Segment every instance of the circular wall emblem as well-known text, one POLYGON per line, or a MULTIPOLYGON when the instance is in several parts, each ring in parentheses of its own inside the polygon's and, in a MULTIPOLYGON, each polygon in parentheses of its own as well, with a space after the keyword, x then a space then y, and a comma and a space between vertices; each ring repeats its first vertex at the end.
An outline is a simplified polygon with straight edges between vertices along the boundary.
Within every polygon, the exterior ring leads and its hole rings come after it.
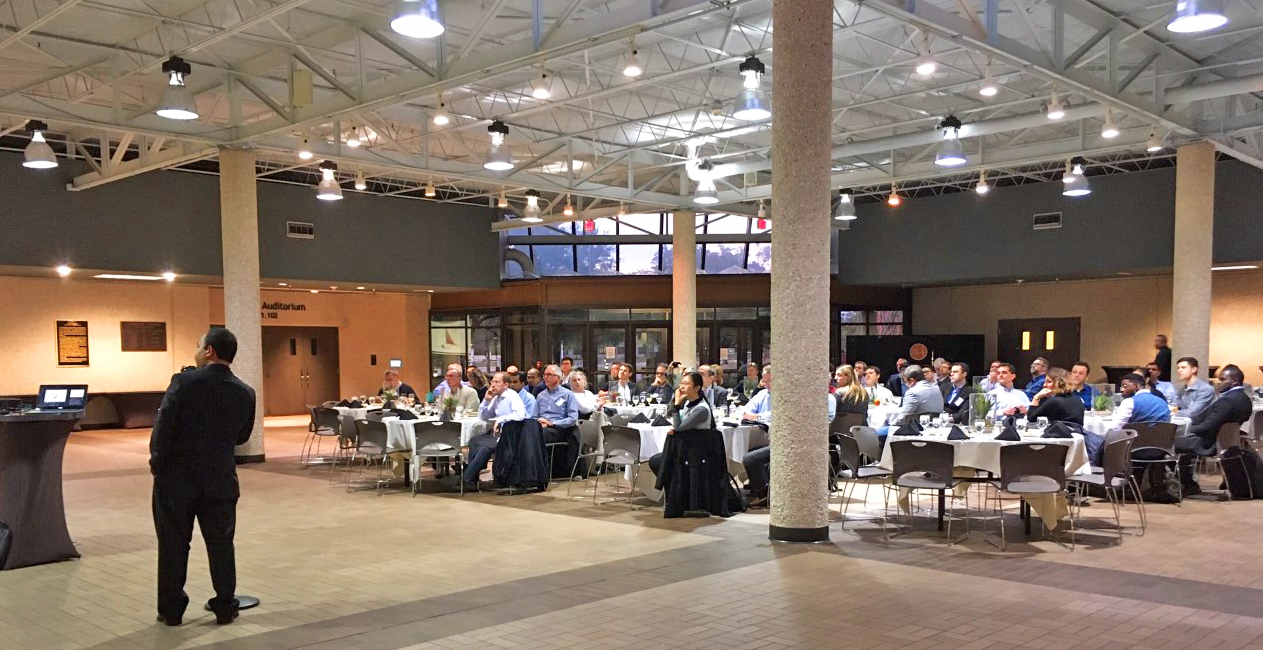
POLYGON ((928 351, 926 346, 921 343, 914 343, 909 350, 909 355, 913 361, 918 361, 923 360, 927 357, 928 351))

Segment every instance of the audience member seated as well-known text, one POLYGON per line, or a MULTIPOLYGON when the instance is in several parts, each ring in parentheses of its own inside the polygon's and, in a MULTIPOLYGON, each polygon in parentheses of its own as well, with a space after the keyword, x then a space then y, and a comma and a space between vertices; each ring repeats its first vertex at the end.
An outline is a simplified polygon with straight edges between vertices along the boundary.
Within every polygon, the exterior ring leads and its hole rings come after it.
POLYGON ((489 387, 489 380, 482 370, 471 366, 467 371, 467 376, 471 387, 474 388, 480 401, 484 399, 489 387))
POLYGON ((953 422, 958 424, 965 423, 970 411, 971 396, 975 391, 974 387, 970 385, 969 366, 963 362, 957 362, 950 365, 948 380, 948 389, 944 396, 944 412, 950 414, 953 422))
POLYGON ((857 413, 866 417, 869 403, 868 393, 861 384, 856 376, 854 368, 850 365, 843 364, 837 367, 834 374, 834 380, 836 387, 833 395, 836 401, 835 414, 848 413, 857 413))
POLYGON ((1068 382, 1068 374, 1065 369, 1054 367, 1047 371, 1044 386, 1031 401, 1027 414, 1028 421, 1035 422, 1041 417, 1047 418, 1048 422, 1069 422, 1083 427, 1085 408, 1082 400, 1073 393, 1068 382))
POLYGON ((752 362, 745 365, 745 375, 738 383, 735 389, 739 398, 738 403, 742 405, 746 404, 761 390, 760 369, 759 365, 752 362))
POLYGON ((412 387, 401 381, 398 371, 393 369, 389 369, 384 372, 383 383, 378 393, 378 396, 383 396, 388 392, 393 392, 400 397, 409 397, 416 398, 416 392, 412 387))
POLYGON ((562 384, 568 387, 570 386, 572 378, 572 374, 574 371, 572 358, 568 356, 562 358, 560 365, 560 369, 563 376, 562 384))
POLYGON ((857 360, 852 364, 855 374, 861 385, 866 388, 868 387, 866 376, 868 365, 864 360, 857 360))
POLYGON ((617 377, 607 385, 606 390, 609 394, 608 400, 613 401, 620 399, 627 403, 633 398, 640 394, 641 390, 639 386, 632 380, 632 367, 628 364, 619 364, 617 377))
POLYGON ((771 420, 771 365, 763 366, 760 384, 766 387, 757 392, 745 405, 741 415, 742 422, 758 422, 766 425, 771 420))
POLYGON ((568 443, 561 454, 552 449, 553 460, 552 468, 553 477, 567 477, 576 460, 578 452, 578 438, 577 434, 578 406, 573 392, 561 385, 561 375, 559 367, 555 365, 545 367, 544 376, 545 389, 536 396, 536 407, 534 415, 541 426, 545 445, 560 442, 568 443))
MULTIPOLYGON (((766 503, 770 474, 771 450, 769 445, 763 445, 750 451, 743 456, 742 463, 745 468, 748 479, 747 487, 749 491, 752 505, 766 503)), ((765 426, 771 422, 771 391, 772 378, 771 365, 763 367, 763 384, 767 387, 751 399, 742 415, 742 421, 757 421, 765 426)), ((827 421, 831 421, 836 413, 836 404, 835 397, 827 392, 827 387, 824 392, 827 404, 827 421)))
POLYGON ((1037 357, 1032 363, 1030 368, 1031 380, 1026 386, 1024 392, 1030 400, 1042 389, 1044 384, 1048 367, 1048 361, 1043 357, 1037 357))
POLYGON ((458 366, 449 366, 443 384, 444 388, 442 401, 452 398, 456 398, 456 409, 458 414, 471 410, 477 410, 480 402, 476 390, 461 380, 461 372, 458 366))
POLYGON ((925 372, 919 365, 913 364, 905 367, 901 375, 905 386, 900 408, 892 425, 881 427, 878 431, 879 439, 884 443, 886 437, 892 427, 897 427, 910 422, 924 414, 937 415, 944 411, 943 397, 936 383, 925 378, 925 372))
POLYGON ((518 392, 523 402, 528 417, 533 417, 536 409, 536 397, 531 393, 523 380, 521 372, 511 371, 506 373, 510 389, 518 392))
POLYGON ((906 359, 902 358, 898 358, 895 365, 896 370, 886 379, 886 386, 891 392, 893 396, 899 397, 903 395, 905 389, 905 385, 903 377, 903 372, 908 363, 906 359))
POLYGON ((1197 359, 1190 357, 1182 357, 1176 364, 1177 380, 1179 384, 1173 404, 1179 409, 1180 413, 1188 417, 1195 423, 1200 422, 1208 408, 1215 399, 1215 389, 1207 382, 1199 377, 1199 365, 1197 359))
POLYGON ((1145 367, 1146 373, 1147 385, 1158 392, 1168 404, 1174 404, 1177 393, 1176 386, 1171 382, 1160 379, 1161 371, 1159 367, 1156 363, 1151 362, 1145 367))
POLYGON ((721 385, 717 371, 719 366, 713 365, 702 365, 697 369, 703 380, 701 394, 711 406, 712 411, 727 406, 729 391, 721 385))
POLYGON ((674 391, 670 379, 670 367, 666 363, 661 363, 656 366, 654 381, 641 392, 646 396, 654 398, 660 403, 667 404, 672 402, 674 391))
POLYGON ((992 411, 992 417, 997 420, 1003 417, 1011 417, 1026 413, 1031 402, 1025 392, 1014 387, 1013 383, 1016 377, 1012 364, 1001 362, 996 370, 997 386, 987 393, 993 402, 992 411))
POLYGON ((534 396, 538 397, 539 393, 545 389, 545 383, 541 381, 540 371, 536 368, 531 368, 527 370, 526 377, 527 388, 534 396))
POLYGON ((597 397, 587 389, 587 378, 584 372, 574 369, 569 375, 569 381, 565 383, 575 397, 581 419, 588 419, 594 411, 604 405, 604 400, 597 397))
POLYGON ((486 394, 480 405, 479 417, 487 423, 487 431, 469 440, 465 467, 461 475, 452 474, 444 478, 444 484, 453 488, 458 487, 455 481, 464 480, 464 491, 477 491, 479 487, 479 477, 492 456, 497 445, 502 425, 506 422, 515 421, 519 422, 525 419, 526 411, 520 394, 510 388, 504 372, 498 372, 493 375, 486 394))
POLYGON ((1148 390, 1142 390, 1146 380, 1138 374, 1132 373, 1123 378, 1120 385, 1123 401, 1115 412, 1111 429, 1123 429, 1128 422, 1169 422, 1171 414, 1169 406, 1162 398, 1148 390))
MULTIPOLYGON (((435 400, 441 402, 442 397, 446 393, 448 386, 446 381, 440 381, 433 391, 435 400)), ((462 365, 454 363, 447 366, 444 377, 446 377, 446 372, 450 372, 454 367, 458 373, 462 372, 462 365)), ((469 386, 468 382, 462 380, 461 385, 464 386, 469 386)))
POLYGON ((1080 399, 1083 404, 1085 411, 1093 410, 1096 391, 1091 385, 1087 384, 1087 378, 1091 371, 1090 365, 1083 361, 1076 361, 1067 376, 1067 382, 1072 394, 1080 399))
POLYGON ((875 366, 868 366, 865 370, 865 386, 871 403, 879 405, 892 403, 893 393, 881 383, 881 372, 880 368, 875 366))
POLYGON ((690 372, 681 376, 679 388, 673 393, 668 412, 672 425, 663 452, 650 458, 648 462, 656 477, 656 487, 664 492, 664 518, 671 518, 704 513, 727 517, 731 515, 727 500, 728 473, 723 438, 716 429, 713 409, 701 391, 704 380, 700 372, 690 372))
POLYGON ((990 363, 988 375, 980 381, 980 390, 984 393, 988 393, 999 385, 998 376, 998 370, 1002 362, 998 360, 995 360, 990 363))
POLYGON ((1226 423, 1242 424, 1252 416, 1252 400, 1243 387, 1244 374, 1235 364, 1229 364, 1220 369, 1217 387, 1220 396, 1206 408, 1201 418, 1190 426, 1187 434, 1176 438, 1175 449, 1179 455, 1180 476, 1184 495, 1192 495, 1202 492, 1193 474, 1193 461, 1196 455, 1209 455, 1215 452, 1219 428, 1226 423))
POLYGON ((951 383, 951 363, 941 356, 934 360, 934 375, 933 379, 940 389, 945 399, 950 389, 951 383))

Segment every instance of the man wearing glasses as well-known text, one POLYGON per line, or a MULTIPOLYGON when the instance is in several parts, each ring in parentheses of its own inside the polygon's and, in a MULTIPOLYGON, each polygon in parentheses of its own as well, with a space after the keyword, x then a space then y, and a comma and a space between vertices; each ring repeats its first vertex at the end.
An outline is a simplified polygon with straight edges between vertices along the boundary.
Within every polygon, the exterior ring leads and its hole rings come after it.
POLYGON ((669 366, 664 363, 659 363, 656 369, 654 381, 643 391, 643 393, 656 398, 661 403, 670 403, 673 399, 673 389, 669 377, 669 366))
POLYGON ((544 371, 544 389, 537 394, 534 415, 541 427, 545 444, 564 442, 568 443, 563 454, 553 459, 553 475, 565 476, 571 469, 578 454, 578 439, 576 426, 578 419, 578 404, 573 392, 561 385, 562 375, 557 365, 548 365, 544 371))

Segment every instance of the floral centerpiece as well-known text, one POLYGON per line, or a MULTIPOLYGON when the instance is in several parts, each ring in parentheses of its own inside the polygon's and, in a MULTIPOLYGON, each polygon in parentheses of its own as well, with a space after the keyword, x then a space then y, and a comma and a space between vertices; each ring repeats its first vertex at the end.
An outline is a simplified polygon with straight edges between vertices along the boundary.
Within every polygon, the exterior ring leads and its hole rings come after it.
POLYGON ((396 390, 385 390, 382 394, 383 403, 388 407, 393 407, 399 396, 396 390))
POLYGON ((458 402, 456 398, 452 396, 447 396, 442 401, 443 408, 441 418, 444 421, 450 420, 454 418, 458 402))
POLYGON ((1093 398, 1093 411, 1108 413, 1112 411, 1113 407, 1113 401, 1111 395, 1099 394, 1093 398))
POLYGON ((989 418, 994 405, 994 401, 987 393, 979 392, 975 392, 970 397, 971 418, 975 422, 989 418))

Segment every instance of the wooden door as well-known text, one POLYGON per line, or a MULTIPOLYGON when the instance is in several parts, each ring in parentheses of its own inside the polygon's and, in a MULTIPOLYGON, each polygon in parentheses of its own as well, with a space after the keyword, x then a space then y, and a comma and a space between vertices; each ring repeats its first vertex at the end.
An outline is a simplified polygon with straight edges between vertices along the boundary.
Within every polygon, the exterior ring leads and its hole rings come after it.
POLYGON ((1046 357, 1050 367, 1060 367, 1068 370, 1080 357, 1080 318, 1070 318, 1020 319, 999 320, 998 324, 997 345, 997 355, 1000 360, 1013 364, 1017 378, 1015 385, 1021 387, 1031 380, 1030 365, 1036 357, 1046 357))
POLYGON ((292 415, 308 413, 307 405, 316 405, 339 398, 339 377, 337 328, 314 327, 263 327, 264 398, 266 415, 292 415))

